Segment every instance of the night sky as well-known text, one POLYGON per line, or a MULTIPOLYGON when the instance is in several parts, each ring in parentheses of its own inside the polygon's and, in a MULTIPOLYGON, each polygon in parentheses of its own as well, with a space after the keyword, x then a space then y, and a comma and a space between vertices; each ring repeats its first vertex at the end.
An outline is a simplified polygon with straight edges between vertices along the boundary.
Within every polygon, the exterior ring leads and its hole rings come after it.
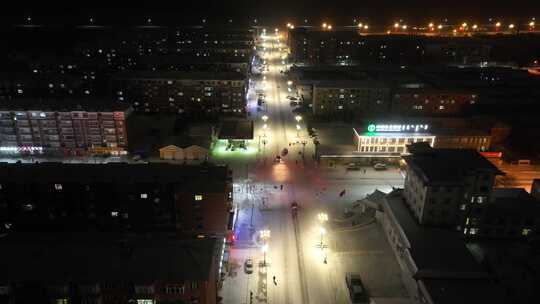
POLYGON ((510 17, 515 23, 519 18, 528 19, 536 15, 540 16, 540 1, 524 0, 503 1, 499 0, 453 0, 449 1, 403 0, 353 1, 341 0, 313 1, 301 0, 274 0, 270 1, 258 0, 235 0, 179 1, 144 1, 145 7, 138 1, 109 1, 107 5, 102 1, 92 1, 83 5, 78 1, 66 4, 62 2, 41 1, 34 5, 26 3, 8 10, 4 9, 0 13, 3 23, 21 23, 26 15, 30 15, 36 23, 82 23, 78 20, 87 20, 90 15, 96 17, 97 23, 108 24, 140 24, 151 14, 155 24, 195 24, 204 17, 213 22, 220 23, 232 17, 237 25, 257 17, 262 24, 281 24, 288 21, 299 23, 306 17, 317 24, 323 20, 328 20, 336 24, 350 24, 355 16, 374 24, 389 24, 394 20, 401 18, 410 23, 416 22, 421 24, 433 20, 448 18, 450 22, 454 21, 459 22, 463 20, 481 20, 491 18, 510 17))

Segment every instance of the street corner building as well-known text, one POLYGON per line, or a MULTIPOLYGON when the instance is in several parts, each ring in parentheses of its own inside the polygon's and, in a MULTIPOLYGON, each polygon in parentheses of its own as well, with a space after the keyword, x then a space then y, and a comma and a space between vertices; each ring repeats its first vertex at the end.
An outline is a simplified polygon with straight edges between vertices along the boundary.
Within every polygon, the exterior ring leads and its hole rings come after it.
POLYGON ((108 232, 144 232, 167 231, 175 233, 181 237, 225 237, 233 226, 234 211, 232 207, 232 182, 231 171, 225 166, 203 165, 186 165, 162 163, 144 164, 111 163, 107 164, 69 164, 65 163, 11 164, 1 163, 0 168, 0 225, 3 233, 22 232, 60 232, 64 231, 79 232, 95 231, 108 232))
POLYGON ((124 303, 147 304, 170 303, 191 303, 212 304, 216 303, 221 264, 220 260, 222 240, 217 238, 178 240, 175 236, 161 235, 142 235, 120 236, 112 234, 52 234, 45 236, 41 234, 16 234, 1 238, 0 267, 0 303, 51 303, 60 304, 83 303, 124 303))

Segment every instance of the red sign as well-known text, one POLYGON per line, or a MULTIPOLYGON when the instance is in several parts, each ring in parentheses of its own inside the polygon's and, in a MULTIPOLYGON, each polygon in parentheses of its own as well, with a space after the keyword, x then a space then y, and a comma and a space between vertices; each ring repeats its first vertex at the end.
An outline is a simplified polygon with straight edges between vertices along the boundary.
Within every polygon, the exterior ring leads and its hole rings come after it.
POLYGON ((501 158, 502 156, 502 152, 480 152, 480 154, 486 158, 501 158))

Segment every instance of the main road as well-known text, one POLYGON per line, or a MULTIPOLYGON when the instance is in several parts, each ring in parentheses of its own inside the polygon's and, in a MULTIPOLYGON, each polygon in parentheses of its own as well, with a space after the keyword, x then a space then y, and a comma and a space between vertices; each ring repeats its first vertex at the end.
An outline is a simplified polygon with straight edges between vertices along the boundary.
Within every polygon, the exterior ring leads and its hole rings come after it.
POLYGON ((286 55, 285 46, 277 36, 267 36, 263 44, 265 48, 258 47, 261 56, 266 62, 268 69, 263 75, 251 82, 248 107, 255 122, 255 142, 258 152, 254 155, 230 157, 213 157, 216 162, 226 161, 235 173, 235 203, 239 209, 235 230, 237 240, 231 251, 231 269, 225 279, 220 294, 224 303, 275 303, 286 304, 347 303, 343 273, 338 272, 337 257, 332 254, 329 235, 325 235, 317 218, 317 213, 337 214, 353 198, 360 198, 375 189, 388 190, 403 183, 401 176, 395 172, 381 173, 377 179, 328 168, 320 168, 312 158, 314 145, 307 134, 305 124, 291 110, 287 96, 289 94, 287 80, 282 72, 286 69, 281 58, 286 55), (257 90, 265 92, 265 104, 257 111, 257 90), (253 274, 247 274, 244 265, 246 259, 252 259, 255 265, 253 274), (291 202, 299 202, 298 216, 293 218, 291 210, 291 202), (274 160, 286 148, 288 152, 279 163, 274 160), (263 230, 270 230, 268 239, 260 238, 263 230), (342 190, 346 190, 346 196, 338 195, 342 190), (303 148, 302 141, 307 142, 303 148))

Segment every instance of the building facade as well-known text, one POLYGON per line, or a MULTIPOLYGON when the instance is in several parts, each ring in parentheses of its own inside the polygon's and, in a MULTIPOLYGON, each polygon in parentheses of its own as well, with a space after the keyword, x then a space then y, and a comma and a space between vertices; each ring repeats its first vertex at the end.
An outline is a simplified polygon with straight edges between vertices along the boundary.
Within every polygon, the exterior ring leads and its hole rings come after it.
POLYGON ((402 89, 396 91, 392 97, 391 108, 391 113, 408 116, 456 116, 465 114, 468 108, 478 103, 478 95, 473 93, 466 93, 450 90, 416 89, 402 89))
POLYGON ((78 235, 78 239, 59 239, 49 236, 10 236, 2 240, 1 245, 10 248, 0 254, 3 272, 0 276, 0 303, 23 303, 104 304, 129 303, 142 304, 177 303, 189 303, 212 304, 216 303, 222 255, 223 241, 218 239, 179 240, 172 236, 155 235, 151 237, 139 236, 120 237, 97 235, 78 235))
POLYGON ((118 74, 113 82, 118 101, 128 101, 137 112, 157 112, 182 113, 198 115, 217 115, 221 113, 245 115, 246 111, 246 94, 248 87, 245 74, 229 72, 225 73, 213 72, 188 72, 184 73, 162 72, 158 73, 147 72, 136 74, 118 74))
POLYGON ((435 141, 435 136, 429 133, 429 125, 423 124, 408 125, 386 124, 369 124, 365 129, 357 128, 353 128, 356 148, 356 153, 375 154, 393 156, 399 156, 408 152, 407 145, 419 142, 426 142, 432 147, 435 141))
POLYGON ((228 167, 203 165, 194 166, 159 163, 142 165, 117 163, 101 164, 70 164, 43 163, 39 164, 3 164, 0 177, 0 229, 8 231, 79 231, 134 232, 170 231, 185 235, 227 235, 232 228, 232 181, 228 167))
POLYGON ((72 110, 56 110, 52 107, 45 105, 30 105, 22 111, 16 109, 23 109, 19 106, 11 108, 6 105, 0 112, 0 153, 9 154, 23 154, 62 153, 68 155, 82 155, 96 153, 108 153, 118 155, 127 153, 127 143, 126 119, 130 111, 129 107, 120 105, 110 106, 111 110, 103 109, 92 111, 93 106, 89 103, 88 108, 71 106, 72 110))

